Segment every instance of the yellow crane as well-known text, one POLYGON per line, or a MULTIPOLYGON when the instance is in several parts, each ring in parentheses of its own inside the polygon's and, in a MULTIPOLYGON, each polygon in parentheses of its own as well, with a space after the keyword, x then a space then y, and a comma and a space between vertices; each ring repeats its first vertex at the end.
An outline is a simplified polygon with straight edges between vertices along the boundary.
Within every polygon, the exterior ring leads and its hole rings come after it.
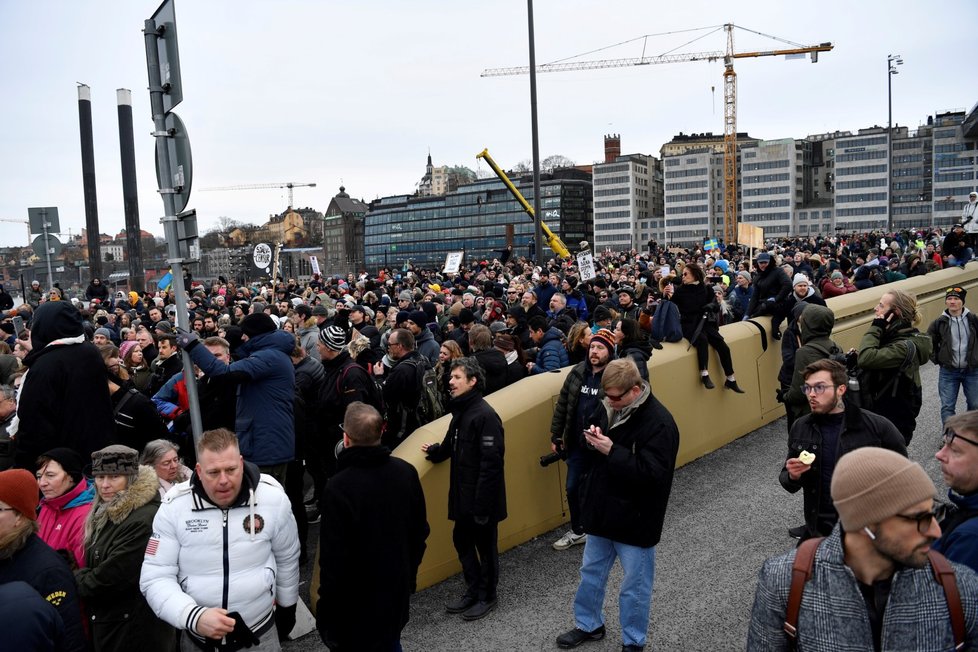
MULTIPOLYGON (((786 56, 810 54, 813 63, 817 62, 819 52, 831 51, 834 46, 829 42, 807 46, 728 23, 694 40, 698 40, 721 29, 726 32, 726 51, 713 51, 690 53, 668 53, 645 57, 631 58, 595 60, 587 61, 564 61, 540 65, 535 69, 539 73, 599 69, 686 62, 723 60, 725 68, 723 75, 724 101, 724 239, 727 244, 737 241, 737 168, 736 164, 737 144, 737 107, 736 74, 733 63, 735 59, 754 58, 769 56, 786 56), (734 52, 734 32, 735 28, 779 41, 792 46, 785 49, 739 52, 734 52)), ((482 77, 520 75, 529 73, 529 66, 515 67, 483 70, 482 77)), ((648 39, 648 35, 635 40, 648 39)))
POLYGON ((293 189, 299 187, 316 187, 317 183, 306 183, 284 182, 282 183, 273 183, 214 187, 199 189, 202 191, 229 191, 244 190, 273 189, 284 188, 288 189, 288 209, 293 209, 293 189))
MULTIPOLYGON (((521 205, 530 218, 535 220, 535 211, 507 176, 491 157, 487 148, 475 156, 486 161, 498 178, 503 182, 514 197, 521 205)), ((557 235, 553 233, 541 219, 540 225, 548 246, 561 258, 566 260, 571 258, 570 252, 557 235)))

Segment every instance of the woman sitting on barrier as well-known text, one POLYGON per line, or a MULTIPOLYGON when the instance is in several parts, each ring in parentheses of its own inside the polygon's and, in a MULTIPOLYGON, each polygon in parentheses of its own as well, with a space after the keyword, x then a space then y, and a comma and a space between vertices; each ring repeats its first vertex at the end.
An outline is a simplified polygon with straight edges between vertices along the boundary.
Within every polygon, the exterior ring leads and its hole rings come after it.
POLYGON ((664 298, 673 301, 679 310, 681 326, 684 336, 697 351, 697 358, 702 383, 706 389, 716 388, 708 373, 708 345, 713 347, 720 356, 721 365, 726 377, 724 387, 738 393, 745 393, 736 382, 730 351, 719 331, 718 308, 712 288, 704 284, 705 275, 701 267, 695 263, 689 263, 682 269, 682 283, 677 289, 672 282, 664 286, 664 298))

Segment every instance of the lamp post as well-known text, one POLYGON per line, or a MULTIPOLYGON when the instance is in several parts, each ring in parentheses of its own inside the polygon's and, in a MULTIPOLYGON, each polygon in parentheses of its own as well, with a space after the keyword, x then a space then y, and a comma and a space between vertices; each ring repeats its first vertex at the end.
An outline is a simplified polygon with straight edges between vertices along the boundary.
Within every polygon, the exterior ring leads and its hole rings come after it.
POLYGON ((887 75, 888 83, 888 121, 887 144, 887 164, 886 168, 887 180, 887 233, 892 232, 893 228, 892 209, 892 127, 892 77, 898 73, 897 66, 902 65, 903 61, 900 55, 889 54, 887 58, 887 63, 888 71, 887 75))

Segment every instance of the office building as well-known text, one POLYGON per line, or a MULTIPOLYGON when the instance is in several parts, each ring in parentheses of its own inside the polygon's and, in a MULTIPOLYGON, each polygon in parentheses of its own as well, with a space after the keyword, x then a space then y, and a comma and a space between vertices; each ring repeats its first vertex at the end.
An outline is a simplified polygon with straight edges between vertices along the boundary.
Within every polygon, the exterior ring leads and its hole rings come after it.
POLYGON ((662 240, 664 233, 663 198, 663 176, 661 162, 653 156, 640 154, 620 155, 620 135, 605 136, 605 162, 593 165, 594 207, 594 251, 643 249, 650 239, 662 240))

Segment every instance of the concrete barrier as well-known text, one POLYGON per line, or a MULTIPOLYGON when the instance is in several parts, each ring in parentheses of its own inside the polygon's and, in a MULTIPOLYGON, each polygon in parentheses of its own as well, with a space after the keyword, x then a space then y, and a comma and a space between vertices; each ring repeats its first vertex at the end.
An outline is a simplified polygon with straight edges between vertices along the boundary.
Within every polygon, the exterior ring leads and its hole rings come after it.
MULTIPOLYGON (((768 349, 763 351, 757 327, 740 321, 720 328, 730 348, 737 380, 747 394, 741 395, 722 389, 723 374, 717 357, 711 352, 710 372, 718 388, 706 391, 699 380, 694 349, 687 350, 688 343, 665 344, 663 349, 655 351, 649 365, 653 393, 668 407, 677 422, 681 435, 678 465, 686 464, 784 415, 784 409, 775 399, 778 372, 781 364, 780 343, 768 338, 768 349)), ((557 527, 569 518, 564 491, 565 467, 562 463, 540 468, 539 457, 550 452, 549 429, 554 405, 568 369, 527 378, 486 398, 504 422, 506 446, 505 457, 508 518, 499 525, 499 549, 506 550, 557 527)), ((461 571, 452 542, 452 523, 447 520, 447 498, 450 461, 436 466, 425 460, 419 448, 424 441, 441 442, 451 419, 448 415, 416 431, 394 454, 417 466, 426 496, 431 535, 418 578, 418 588, 427 587, 461 571)), ((827 302, 837 317, 833 338, 845 349, 856 347, 873 318, 873 309, 887 289, 896 286, 917 296, 923 318, 919 328, 923 331, 944 309, 944 288, 956 284, 971 290, 978 286, 978 266, 969 266, 966 270, 946 269, 902 282, 833 298, 827 302)), ((770 318, 761 318, 756 320, 770 332, 770 318)), ((319 572, 313 578, 312 594, 315 598, 319 572)))

